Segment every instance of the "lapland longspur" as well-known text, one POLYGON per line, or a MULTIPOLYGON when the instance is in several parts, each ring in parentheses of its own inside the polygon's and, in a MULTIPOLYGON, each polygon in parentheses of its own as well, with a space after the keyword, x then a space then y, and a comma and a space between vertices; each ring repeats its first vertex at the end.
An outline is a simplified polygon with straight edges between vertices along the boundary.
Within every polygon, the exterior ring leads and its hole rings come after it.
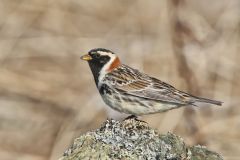
POLYGON ((197 101, 198 102, 208 103, 218 105, 222 105, 222 102, 214 100, 203 98, 198 97, 179 90, 168 84, 162 81, 139 71, 121 63, 117 55, 111 51, 106 49, 100 48, 90 50, 87 55, 85 55, 80 58, 88 62, 94 78, 97 87, 101 95, 104 102, 112 108, 120 112, 135 115, 142 115, 155 113, 162 112, 184 106, 191 105, 195 106, 197 101))

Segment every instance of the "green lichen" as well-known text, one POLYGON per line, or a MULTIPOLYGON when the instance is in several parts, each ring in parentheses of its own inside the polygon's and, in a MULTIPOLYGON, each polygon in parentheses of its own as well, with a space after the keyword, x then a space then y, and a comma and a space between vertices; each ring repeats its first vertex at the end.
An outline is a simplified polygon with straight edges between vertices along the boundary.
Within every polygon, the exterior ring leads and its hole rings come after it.
POLYGON ((167 133, 166 135, 162 135, 158 134, 155 130, 151 129, 145 122, 138 121, 134 119, 129 119, 122 122, 113 120, 108 120, 103 124, 101 128, 96 130, 92 132, 89 132, 76 139, 73 144, 64 154, 61 160, 71 160, 94 159, 122 159, 126 160, 137 159, 148 159, 171 160, 180 160, 185 159, 198 160, 202 159, 211 160, 223 160, 217 153, 209 151, 205 148, 196 146, 188 148, 185 144, 183 140, 179 137, 171 133, 167 133))
POLYGON ((223 159, 220 155, 215 152, 208 150, 206 147, 198 145, 199 146, 194 146, 189 148, 192 154, 191 160, 204 160, 202 159, 207 160, 218 160, 223 159))

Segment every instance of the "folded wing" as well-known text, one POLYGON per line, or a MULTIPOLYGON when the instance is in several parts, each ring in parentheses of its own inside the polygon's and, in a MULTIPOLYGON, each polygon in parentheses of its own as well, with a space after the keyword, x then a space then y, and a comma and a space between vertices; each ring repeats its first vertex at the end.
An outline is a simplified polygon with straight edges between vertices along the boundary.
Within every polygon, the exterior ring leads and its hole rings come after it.
POLYGON ((152 100, 161 101, 167 103, 172 103, 182 105, 192 104, 195 102, 192 96, 184 92, 182 92, 176 89, 172 86, 155 78, 149 76, 136 70, 124 65, 124 66, 118 68, 118 71, 113 71, 105 78, 111 81, 113 86, 117 91, 122 93, 123 94, 139 97, 152 100))

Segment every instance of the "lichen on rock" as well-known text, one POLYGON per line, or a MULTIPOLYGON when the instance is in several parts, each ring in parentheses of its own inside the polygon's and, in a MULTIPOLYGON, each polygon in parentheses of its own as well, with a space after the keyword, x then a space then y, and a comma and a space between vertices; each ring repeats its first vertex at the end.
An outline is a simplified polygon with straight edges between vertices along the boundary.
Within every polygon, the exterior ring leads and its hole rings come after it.
POLYGON ((72 146, 65 152, 63 156, 60 160, 71 160, 94 159, 122 159, 126 160, 135 159, 147 159, 170 160, 180 160, 184 159, 195 160, 205 159, 210 160, 222 160, 223 158, 218 154, 214 152, 207 150, 205 147, 199 146, 188 147, 184 142, 182 138, 171 133, 168 133, 164 135, 158 134, 155 130, 150 128, 147 123, 133 119, 128 119, 122 122, 110 119, 106 121, 101 128, 91 132, 88 132, 75 140, 72 146))

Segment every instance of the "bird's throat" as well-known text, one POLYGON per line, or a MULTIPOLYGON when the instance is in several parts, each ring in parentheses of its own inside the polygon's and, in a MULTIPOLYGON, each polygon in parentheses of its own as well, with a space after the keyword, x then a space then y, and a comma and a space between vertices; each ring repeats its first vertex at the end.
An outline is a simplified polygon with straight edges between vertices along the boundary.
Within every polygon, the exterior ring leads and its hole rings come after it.
POLYGON ((96 85, 98 85, 99 80, 100 72, 103 67, 104 66, 96 63, 89 63, 90 68, 92 72, 96 85))

